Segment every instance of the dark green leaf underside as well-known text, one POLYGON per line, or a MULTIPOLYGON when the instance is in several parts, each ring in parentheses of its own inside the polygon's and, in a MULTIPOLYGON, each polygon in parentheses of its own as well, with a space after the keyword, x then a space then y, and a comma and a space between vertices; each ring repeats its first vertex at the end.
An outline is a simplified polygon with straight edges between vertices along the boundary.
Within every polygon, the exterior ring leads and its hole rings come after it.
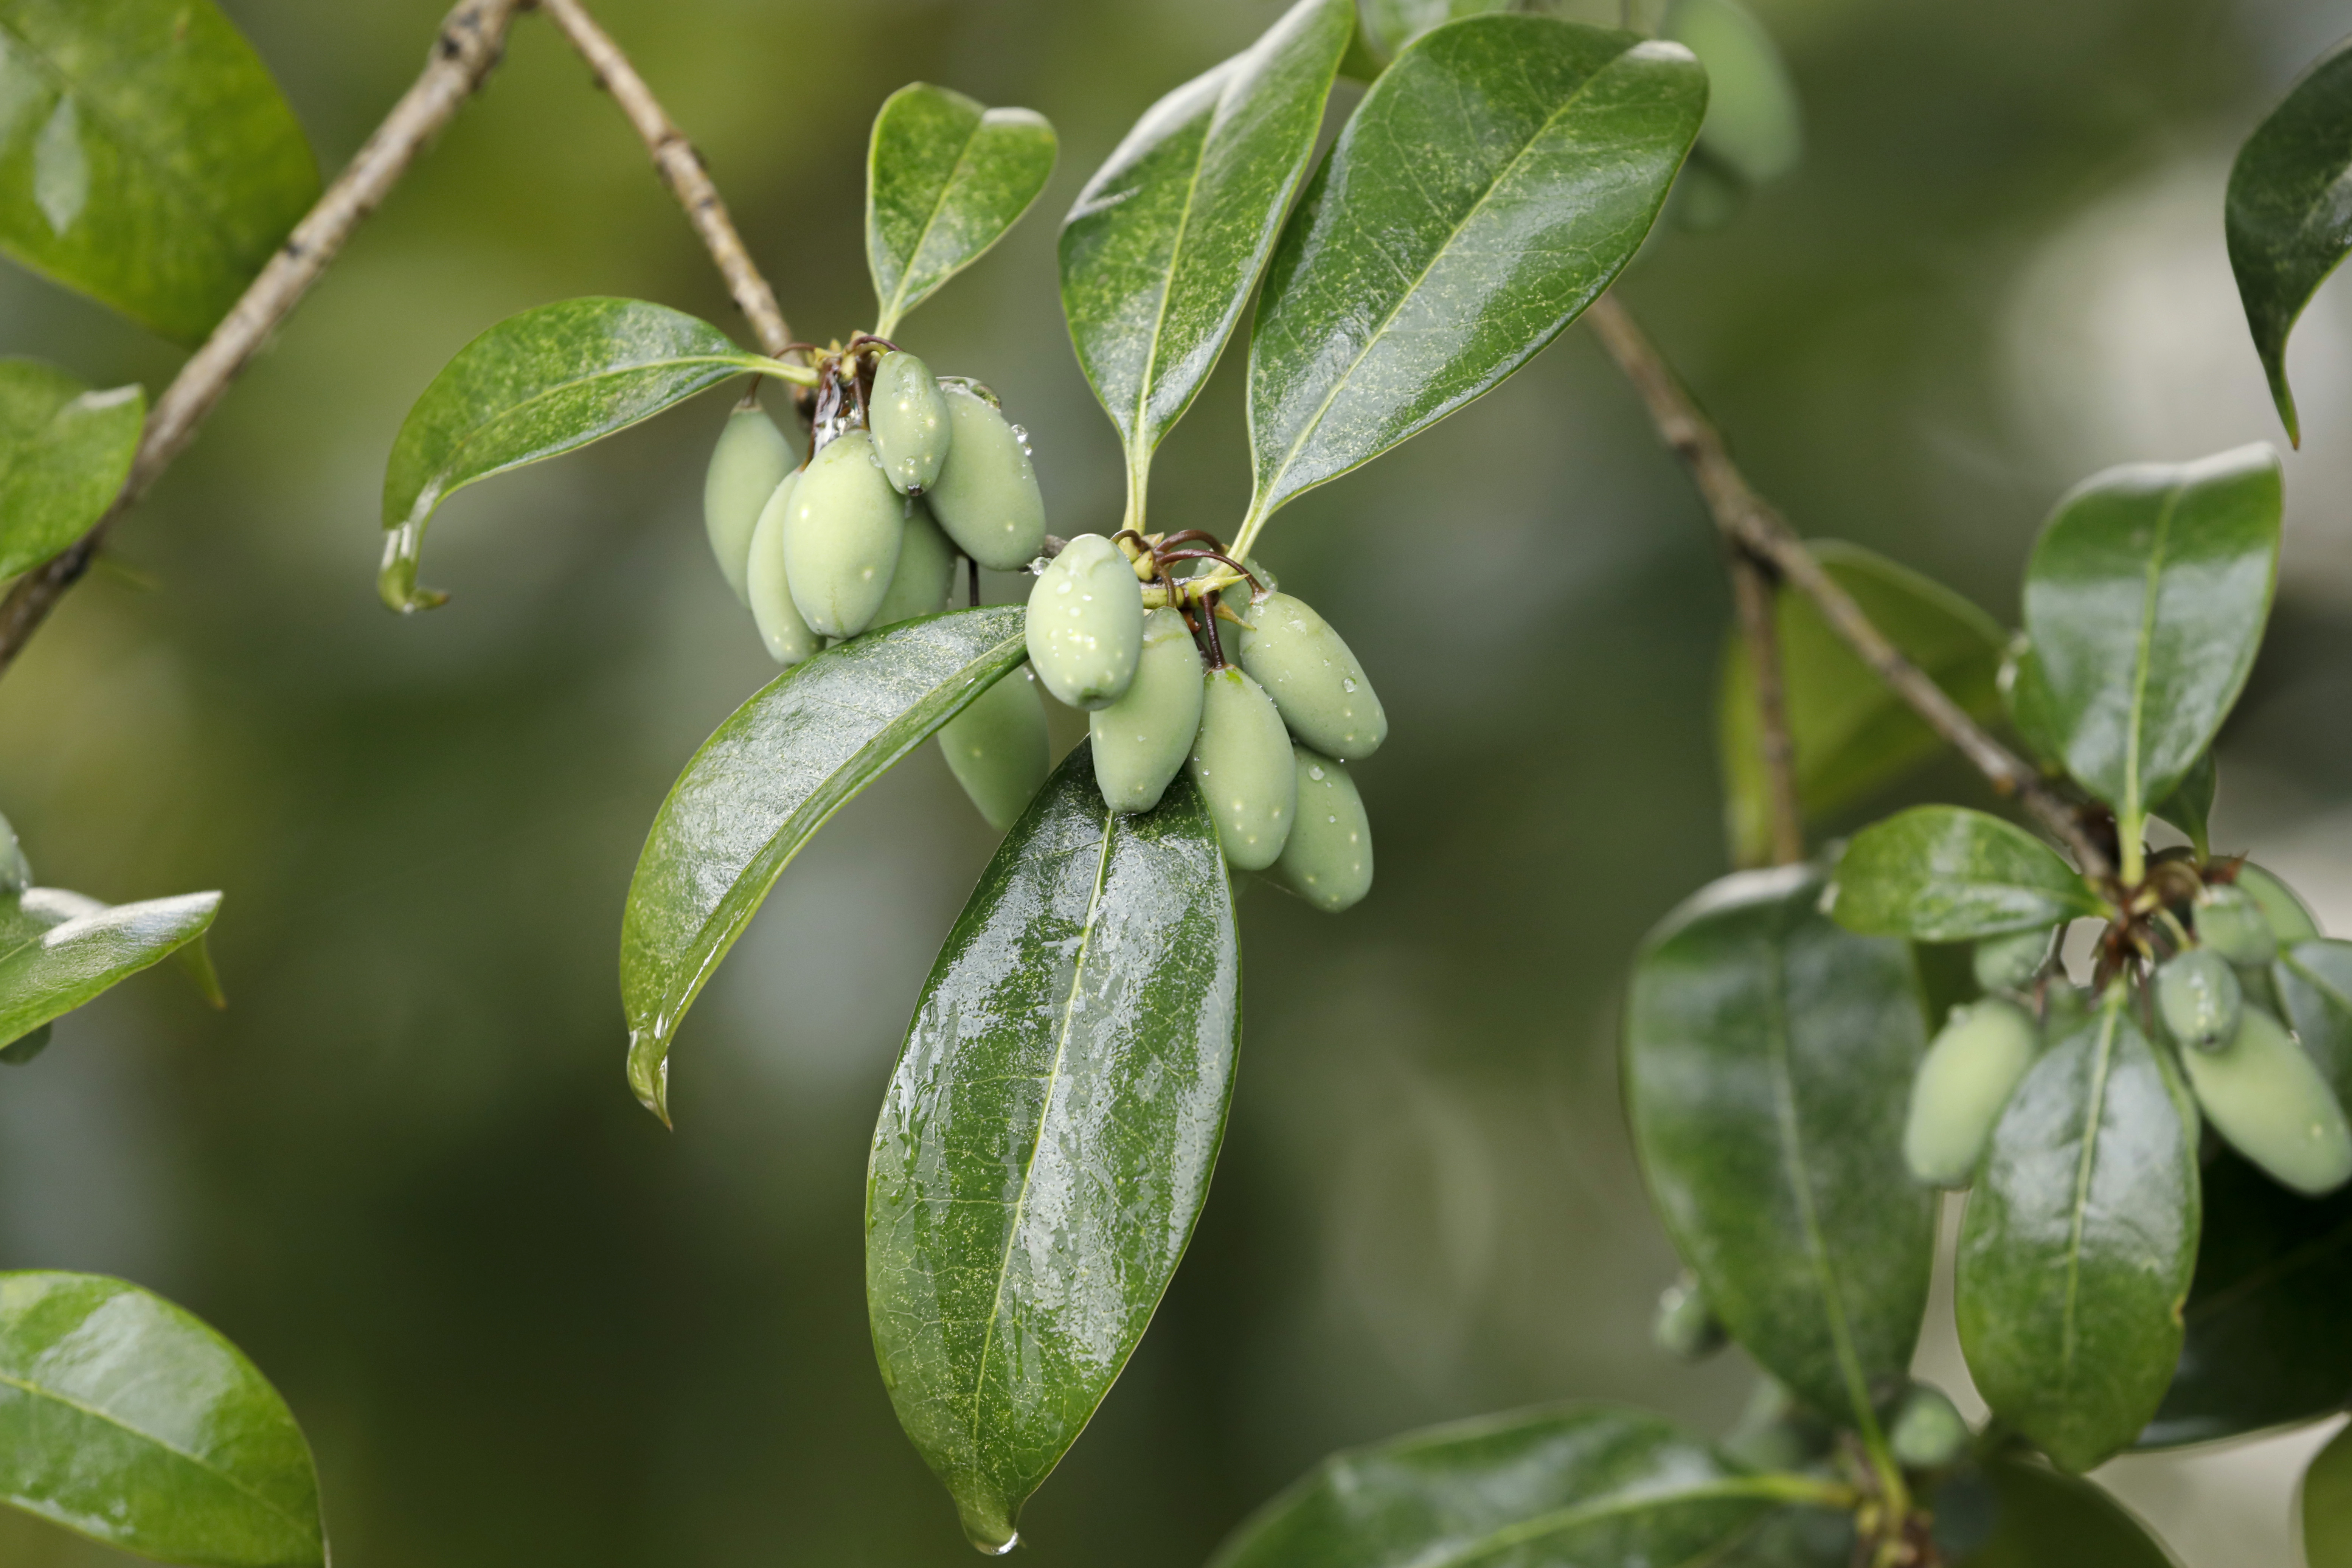
POLYGON ((0 247, 16 259, 184 343, 200 341, 228 310, 319 194, 318 171, 298 122, 261 60, 211 0, 0 0, 0 247))
POLYGON ((876 1350, 901 1423, 950 1491, 974 1543, 996 1551, 1013 1540, 1021 1507, 1076 1439, 1139 1340, 1192 1234, 1222 1139, 1239 1036, 1240 958, 1230 891, 1207 804, 1182 775, 1151 813, 1117 816, 1105 805, 1087 747, 1076 748, 1005 839, 947 941, 920 1000, 877 1127, 867 1188, 867 1292, 876 1350))
POLYGON ((793 856, 835 811, 1026 658, 1024 608, 1004 606, 956 612, 898 624, 825 651, 784 672, 723 722, 690 761, 656 815, 629 889, 622 931, 621 989, 630 1033, 629 1076, 639 1099, 667 1120, 667 1053, 677 1027, 694 998, 793 856))
POLYGON ((1926 1044, 1917 978, 1907 943, 1851 933, 1819 913, 1820 873, 1808 867, 1727 877, 1694 898, 1654 932, 1636 964, 1626 1010, 1623 1080, 1638 1154, 1668 1231, 1727 1329, 1769 1372, 1822 1411, 1868 1410, 1876 1392, 1906 1374, 1924 1311, 1933 1237, 1934 1196, 1907 1177, 1899 1142, 1912 1078, 1926 1044))
POLYGON ((281 1397, 235 1347, 184 1310, 135 1286, 99 1276, 28 1271, 0 1274, 0 1500, 100 1541, 161 1561, 223 1568, 316 1568, 326 1562, 316 1481, 307 1445, 281 1397))

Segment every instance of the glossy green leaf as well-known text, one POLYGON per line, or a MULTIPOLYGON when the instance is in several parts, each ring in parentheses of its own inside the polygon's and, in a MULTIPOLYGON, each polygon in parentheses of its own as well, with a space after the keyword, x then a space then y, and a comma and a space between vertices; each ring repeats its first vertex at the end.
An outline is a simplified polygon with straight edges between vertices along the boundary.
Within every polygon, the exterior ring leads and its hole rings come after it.
POLYGON ((383 499, 383 524, 388 533, 379 589, 387 606, 405 612, 436 605, 446 596, 416 587, 417 564, 426 522, 449 494, 478 480, 584 447, 746 372, 781 371, 777 363, 740 350, 718 329, 691 316, 652 302, 614 298, 582 298, 537 308, 503 320, 472 341, 437 374, 408 413, 390 454, 383 499))
POLYGON ((2151 815, 2166 821, 2188 836, 2200 862, 2210 858, 2210 819, 2216 796, 2218 782, 2216 764, 2210 750, 2200 755, 2177 786, 2151 808, 2151 815))
POLYGON ((2303 1047, 2317 1064, 2340 1099, 2352 1105, 2352 942, 2313 938, 2284 946, 2273 969, 2280 1003, 2303 1047))
POLYGON ((0 358, 0 582, 40 563, 67 548, 103 514, 122 489, 142 436, 146 405, 142 389, 132 384, 98 392, 65 373, 37 361, 0 358))
POLYGON ((1006 838, 950 935, 921 996, 877 1127, 868 1178, 866 1279, 876 1353, 902 1426, 952 1493, 968 1533, 984 1551, 1008 1548, 1023 1505, 1076 1438, 1133 1352, 1175 1270, 1202 1205, 1223 1131, 1240 1032, 1240 952, 1228 881, 1206 801, 1182 775, 1151 813, 1119 816, 1105 805, 1086 746, 1074 751, 1006 838))
POLYGON ((17 1040, 200 938, 214 920, 222 895, 206 892, 110 906, 75 893, 51 889, 30 889, 19 895, 0 895, 0 1047, 17 1040))
POLYGON ((959 270, 975 260, 1008 231, 1044 188, 1056 160, 1056 135, 1044 117, 1027 109, 985 107, 961 93, 914 82, 887 99, 873 125, 868 154, 866 240, 868 263, 879 308, 875 332, 887 337, 908 312, 959 270))
POLYGON ((1298 493, 1369 460, 1497 384, 1558 335, 1623 269, 1651 228, 1705 110, 1705 74, 1681 47, 1531 16, 1487 15, 1452 23, 1413 43, 1372 87, 1310 183, 1277 246, 1255 319, 1249 366, 1249 419, 1256 479, 1248 528, 1298 493))
MULTIPOLYGON (((1787 719, 1793 743, 1800 798, 1808 817, 1827 813, 1867 796, 1939 752, 1944 742, 1848 647, 1804 595, 1782 589, 1775 598, 1787 719)), ((2007 636, 1998 623, 1963 596, 1874 552, 1837 541, 1816 541, 1809 546, 1828 573, 1909 659, 1973 716, 1989 721, 2000 709, 1996 680, 2007 636)), ((1730 835, 1740 865, 1761 865, 1769 858, 1769 827, 1752 677, 1743 638, 1727 637, 1718 698, 1718 721, 1730 835)))
POLYGON ((1785 1478, 1748 1475, 1659 1416, 1602 1405, 1539 1409, 1431 1428, 1330 1457, 1245 1521, 1211 1560, 1213 1568, 1548 1568, 1711 1563, 1762 1521, 1785 1478))
POLYGON ((2282 484, 2277 456, 2257 444, 2184 465, 2130 465, 2093 477, 2062 501, 2032 550, 2023 588, 2023 617, 2047 700, 2047 720, 2067 773, 2116 809, 2126 833, 2136 831, 2142 814, 2174 790, 2209 747, 2250 672, 2269 611, 2280 539, 2282 484))
POLYGON ((2050 691, 2028 637, 2019 632, 2011 640, 1998 680, 2000 694, 2011 725, 2046 773, 2063 776, 2064 740, 2053 710, 2050 691))
POLYGON ((1357 26, 1353 0, 1300 0, 1250 48, 1165 96, 1147 112, 1082 191, 1060 237, 1061 300, 1079 363, 1121 437, 1129 468, 1129 526, 1140 526, 1150 454, 1203 385, 1265 267, 1286 208, 1311 156, 1339 61, 1357 26))
POLYGON ((2202 1169, 2203 1225, 2191 1289, 2184 1311, 2185 1338, 2178 1368, 2155 1417, 2137 1440, 2140 1447, 2163 1447, 2231 1437, 2320 1416, 2352 1402, 2352 1337, 2344 1332, 2345 1304, 2352 1299, 2352 1190, 2313 1200, 2290 1192, 2226 1148, 2202 1169))
POLYGON ((1026 658, 1024 607, 1001 605, 905 621, 824 651, 788 669, 744 703, 698 750, 656 814, 631 884, 623 918, 621 989, 631 1037, 628 1069, 631 1085, 646 1106, 667 1120, 667 1056, 676 1030, 694 999, 789 862, 834 813, 1026 658))
POLYGON ((1375 58, 1383 66, 1392 61, 1407 46, 1424 34, 1450 21, 1470 16, 1520 8, 1514 0, 1360 0, 1362 31, 1375 58))
MULTIPOLYGON (((2026 1458, 2011 1456, 1995 1459, 1967 1479, 1985 1494, 1981 1506, 1991 1515, 1990 1533, 1979 1546, 1948 1560, 1955 1568, 2177 1568, 2176 1559, 2128 1510, 2094 1482, 2063 1474, 2026 1458)), ((1939 1525, 1959 1500, 1939 1493, 1935 1501, 1939 1525)))
POLYGON ((2301 1480, 2296 1513, 2305 1568, 2352 1568, 2352 1426, 2339 1432, 2312 1461, 2301 1480))
POLYGON ((1900 1139, 1913 1075, 1927 1045, 1916 972, 1906 942, 1852 933, 1820 914, 1821 873, 1809 867, 1727 877, 1687 901, 1651 935, 1636 963, 1625 1014, 1623 1081, 1636 1149, 1666 1228, 1726 1327, 1768 1371, 1819 1409, 1869 1414, 1874 1399, 1905 1378, 1924 1311, 1933 1238, 1935 1195, 1908 1177, 1900 1139))
POLYGON ((2156 1413, 2180 1356, 2182 1307, 2189 1289, 2200 1226, 2197 1113, 2169 1059, 2140 1033, 2119 985, 2084 1022, 2051 1047, 2022 1079, 1996 1127, 1966 1210, 1957 1265, 1957 1319, 1970 1373, 1992 1410, 2069 1471, 2085 1471, 2130 1444, 2156 1413))
POLYGON ((2352 249, 2352 209, 2343 199, 2343 183, 2352 173, 2352 38, 2321 57, 2242 146, 2231 170, 2224 208, 2227 247, 2248 322, 2283 421, 2298 446, 2299 421, 2284 367, 2286 345, 2294 323, 2320 286, 2352 249))
POLYGON ((1917 806, 1875 824, 1855 836, 1834 869, 1832 910, 1839 922, 1856 931, 1934 942, 1962 941, 2042 927, 2098 911, 2100 905, 2090 889, 2056 852, 2021 827, 1981 812, 1956 806, 1917 806))
POLYGON ((99 1276, 45 1271, 0 1272, 0 1500, 101 1542, 163 1562, 215 1568, 322 1568, 326 1559, 316 1479, 308 1447, 283 1399, 233 1345, 185 1310, 134 1285, 99 1276))
POLYGON ((319 173, 297 121, 258 56, 210 0, 0 0, 0 247, 14 258, 184 343, 202 340, 228 310, 320 193, 319 173))

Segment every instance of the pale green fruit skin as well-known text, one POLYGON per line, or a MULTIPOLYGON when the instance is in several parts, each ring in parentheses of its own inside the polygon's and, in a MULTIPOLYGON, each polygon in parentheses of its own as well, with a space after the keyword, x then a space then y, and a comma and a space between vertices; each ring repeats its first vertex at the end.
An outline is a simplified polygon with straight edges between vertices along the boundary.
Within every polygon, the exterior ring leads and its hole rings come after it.
POLYGON ((1281 884, 1324 912, 1336 913, 1353 906, 1370 892, 1373 876, 1373 852, 1369 819, 1352 780, 1342 763, 1302 745, 1293 746, 1297 800, 1296 819, 1273 873, 1281 884))
POLYGON ((1000 833, 1010 829, 1045 782, 1050 770, 1050 748, 1045 708, 1034 680, 1025 668, 1013 670, 997 681, 940 730, 938 742, 952 773, 991 826, 1000 833))
POLYGON ((2209 948, 2196 948, 2175 955, 2156 971, 2154 988, 2158 1015, 2175 1039, 2205 1052, 2221 1048, 2233 1039, 2242 1022, 2242 989, 2237 974, 2226 960, 2209 948))
POLYGON ((926 363, 914 355, 901 351, 886 353, 876 367, 867 422, 887 480, 902 494, 920 495, 935 485, 949 451, 952 433, 946 400, 926 363))
POLYGON ((1230 666, 1204 675, 1202 721, 1187 766, 1207 801, 1227 864, 1239 870, 1263 870, 1280 858, 1296 817, 1297 802, 1297 771, 1290 740, 1272 700, 1244 671, 1230 666))
POLYGON ((1024 566, 1043 552, 1045 535, 1045 510, 1030 457, 1001 412, 975 394, 952 385, 940 390, 949 413, 951 435, 944 462, 925 496, 942 528, 966 554, 989 569, 1009 571, 1024 566))
POLYGON ((799 460, 789 441, 762 410, 756 407, 733 411, 716 443, 706 475, 703 502, 707 533, 717 563, 738 600, 749 605, 748 561, 751 539, 765 504, 799 460))
POLYGON ((1311 749, 1348 761, 1359 761, 1376 751, 1388 733, 1384 710, 1360 665, 1341 637, 1316 611, 1294 596, 1276 592, 1245 613, 1249 629, 1239 653, 1239 663, 1271 696, 1289 730, 1311 749))
POLYGON ((2279 877, 2262 867, 2249 863, 2242 865, 2235 885, 2255 902, 2282 946, 2321 937, 2322 933, 2314 917, 2299 897, 2279 877))
POLYGON ((2022 991, 2047 964, 2057 932, 2055 929, 2021 932, 1981 940, 1975 944, 1971 956, 1973 973, 1979 986, 1987 991, 2022 991))
POLYGON ((2179 1056, 2200 1106, 2215 1130, 2242 1154, 2284 1184, 2312 1196, 2332 1191, 2352 1176, 2352 1133, 2341 1107, 2315 1064, 2280 1022, 2258 1007, 2246 1006, 2234 1038, 2220 1051, 2186 1051, 2179 1056))
POLYGON ((2279 941, 2261 907, 2247 890, 2225 884, 2210 888, 2193 915, 2199 941, 2235 965, 2258 965, 2269 963, 2275 957, 2279 941))
POLYGON ((1135 676, 1141 647, 1144 618, 1140 585, 1127 557, 1105 536, 1086 533, 1072 540, 1038 576, 1028 599, 1025 632, 1032 664, 1048 691, 1066 705, 1089 711, 1107 707, 1123 696, 1135 676))
POLYGON ((888 589, 870 625, 878 627, 918 616, 937 614, 947 606, 958 557, 953 547, 920 502, 914 502, 908 510, 898 560, 888 589))
POLYGON ((1802 130, 1797 98, 1786 67, 1770 36, 1745 7, 1722 0, 1674 0, 1663 19, 1660 37, 1683 44, 1697 56, 1709 79, 1709 97, 1699 144, 1741 178, 1752 184, 1772 179, 1793 169, 1802 151, 1802 130))
POLYGON ((1106 804, 1117 812, 1144 812, 1156 806, 1191 752, 1201 718, 1203 690, 1201 656, 1180 612, 1162 606, 1146 616, 1137 670, 1126 692, 1116 701, 1089 714, 1090 740, 1097 780, 1106 804))
POLYGON ((795 486, 783 538, 788 579, 803 619, 821 635, 846 638, 861 633, 872 621, 888 590, 903 540, 908 503, 883 479, 868 432, 853 429, 835 438, 808 462, 795 486))
MULTIPOLYGON (((1249 635, 1247 621, 1254 596, 1258 591, 1269 595, 1278 591, 1276 576, 1255 559, 1244 557, 1242 562, 1255 580, 1255 589, 1248 578, 1229 585, 1218 594, 1218 601, 1242 620, 1243 625, 1220 619, 1217 628, 1223 650, 1230 661, 1239 662, 1249 635)), ((1224 569, 1221 563, 1207 562, 1202 575, 1224 569)))
POLYGON ((1965 1453, 1971 1436, 1967 1422, 1947 1394, 1928 1384, 1914 1384, 1905 1396, 1888 1428, 1889 1447, 1898 1462, 1907 1468, 1942 1469, 1957 1462, 1965 1453))
POLYGON ((1904 1141, 1905 1156, 1914 1175, 1924 1184, 1952 1189, 1968 1185, 1991 1130, 2016 1086, 2038 1053, 2038 1037, 2034 1019, 2019 1005, 1994 996, 1957 1009, 1931 1044, 1915 1077, 1904 1141))
POLYGON ((761 512, 747 555, 747 598, 757 626, 770 655, 787 668, 813 655, 822 647, 824 639, 806 624, 792 595, 785 566, 783 542, 793 494, 800 477, 797 471, 787 474, 761 512))

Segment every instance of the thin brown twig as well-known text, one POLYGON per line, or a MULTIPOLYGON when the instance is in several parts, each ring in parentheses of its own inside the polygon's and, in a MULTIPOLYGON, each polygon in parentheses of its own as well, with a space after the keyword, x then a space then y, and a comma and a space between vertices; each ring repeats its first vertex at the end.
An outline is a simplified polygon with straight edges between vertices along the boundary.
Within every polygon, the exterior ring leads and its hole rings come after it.
POLYGON ((1700 412, 1663 356, 1614 297, 1605 295, 1584 312, 1607 351, 1641 395, 1659 434, 1685 463, 1728 547, 1769 563, 1781 578, 1811 599, 1832 628, 1876 675, 1987 778, 1998 793, 2018 798, 2074 855, 2079 870, 2095 879, 2113 875, 2109 858, 2089 838, 2071 805, 2044 784, 2034 769, 1990 735, 1931 679, 1906 658, 1826 572, 1779 513, 1757 495, 1731 458, 1716 427, 1700 412))
POLYGON ((1801 863, 1805 855, 1803 820, 1796 776, 1794 743, 1788 719, 1776 611, 1774 574, 1766 563, 1727 541, 1735 606, 1747 652, 1759 720, 1758 748, 1764 779, 1770 855, 1774 866, 1801 863))
POLYGON ((732 295, 769 357, 781 359, 795 343, 771 285, 754 264, 725 204, 690 142, 672 120, 621 48, 577 0, 537 0, 538 7, 562 31, 587 62, 600 86, 609 91, 646 145, 658 173, 678 200, 728 285, 732 295))
POLYGON ((125 485, 107 511, 66 552, 21 578, 0 603, 0 670, 8 666, 63 595, 86 572, 110 531, 185 447, 236 376, 298 303, 362 221, 378 205, 425 145, 479 87, 500 56, 509 24, 523 0, 461 0, 444 20, 425 69, 295 229, 197 353, 184 364, 151 410, 125 485))

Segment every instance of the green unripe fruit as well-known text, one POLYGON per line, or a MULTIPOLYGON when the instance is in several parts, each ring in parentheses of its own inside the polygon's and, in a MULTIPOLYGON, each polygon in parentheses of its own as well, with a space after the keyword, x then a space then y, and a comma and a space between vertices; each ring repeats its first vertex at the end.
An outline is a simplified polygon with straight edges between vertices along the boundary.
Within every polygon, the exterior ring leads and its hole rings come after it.
POLYGON ((2245 889, 2225 883, 2209 888, 2195 910, 2194 920, 2198 939, 2232 964, 2264 965, 2275 958, 2278 940, 2259 905, 2245 889))
POLYGON ((951 430, 946 400, 926 363, 908 353, 894 352, 885 354, 876 367, 867 411, 868 426, 887 479, 895 489, 909 495, 920 495, 935 485, 950 448, 951 430))
POLYGON ((1971 955, 1973 973, 1979 987, 1989 992, 2018 992, 2027 988, 2048 963, 2057 932, 2055 928, 1984 939, 1976 943, 1971 955))
POLYGON ((1272 698, 1288 728, 1306 744, 1330 756, 1353 761, 1370 755, 1386 738, 1387 721, 1381 706, 1348 646, 1319 615, 1296 596, 1276 592, 1244 615, 1249 629, 1239 655, 1242 666, 1272 698))
POLYGON ((909 505, 898 561, 888 588, 870 625, 882 627, 914 617, 940 613, 947 605, 958 558, 955 550, 919 500, 909 505))
POLYGON ((1325 912, 1337 913, 1359 902, 1370 890, 1374 868, 1369 821, 1355 785, 1342 764, 1304 746, 1293 746, 1297 801, 1295 819, 1273 874, 1281 884, 1325 912))
POLYGON ((2035 1058, 2040 1041, 2033 1017, 2013 1003, 1994 996, 1953 1010, 1949 1020, 1931 1044, 1915 1077, 1904 1141, 1906 1160, 1916 1179, 1937 1187, 1966 1187, 1991 1131, 2016 1086, 2035 1058))
POLYGON ((941 388, 951 433, 944 461, 925 496, 940 525, 961 551, 986 568, 1008 571, 1025 565, 1044 551, 1045 533, 1045 510, 1030 458, 1022 437, 995 407, 972 392, 950 385, 941 388))
POLYGON ((2235 885, 2261 909, 2280 946, 2319 938, 2322 933, 2315 918, 2302 900, 2278 876, 2252 863, 2242 863, 2235 885))
POLYGON ((871 623, 888 589, 904 537, 907 503, 884 479, 868 432, 853 429, 835 437, 808 462, 796 484, 783 532, 784 560, 794 600, 805 622, 823 636, 846 638, 861 633, 871 623))
POLYGON ((997 681, 940 730, 939 742, 952 773, 991 826, 1001 833, 1011 828, 1047 778, 1051 759, 1045 713, 1034 682, 1026 668, 1016 668, 997 681))
POLYGON ((2247 1006, 2232 1042, 2217 1052, 2184 1052, 2180 1057, 2198 1101, 2213 1128, 2243 1155, 2286 1186, 2312 1196, 2330 1192, 2352 1176, 2352 1134, 2339 1102, 2309 1056, 2277 1020, 2258 1007, 2247 1006))
POLYGON ((2209 947, 2188 950, 2168 960, 2157 971, 2154 988, 2158 1010, 2168 1030, 2179 1042, 2208 1052, 2224 1047, 2236 1036, 2242 1019, 2242 992, 2238 976, 2228 962, 2209 947))
POLYGON ((1143 626, 1141 587, 1126 555, 1101 534, 1083 534, 1070 541, 1039 575, 1028 600, 1025 631, 1031 661, 1046 689, 1064 704, 1089 711, 1108 706, 1125 693, 1134 678, 1140 653, 1143 626))
POLYGON ((1227 667, 1205 674, 1202 721, 1187 767, 1207 800, 1227 864, 1240 870, 1261 870, 1276 862, 1286 842, 1297 809, 1297 773, 1291 742, 1275 705, 1255 680, 1238 668, 1227 667))
POLYGON ((757 627, 771 656, 788 668, 820 650, 824 639, 807 625, 793 597, 785 566, 784 537, 793 493, 801 479, 798 470, 787 474, 761 512, 747 556, 747 596, 757 627))
POLYGON ((1769 180, 1794 168, 1801 151, 1802 134, 1797 98, 1790 76, 1772 38, 1755 16, 1735 0, 1675 0, 1662 21, 1661 37, 1686 46, 1706 68, 1710 90, 1699 145, 1739 177, 1751 184, 1769 180))
POLYGON ((704 508, 707 534, 718 564, 739 601, 749 605, 747 573, 751 541, 764 506, 786 475, 793 470, 798 461, 789 441, 760 407, 735 409, 719 436, 706 473, 704 508))
POLYGON ((1948 1395, 1929 1384, 1914 1384, 1906 1393, 1889 1424, 1889 1446, 1896 1460, 1906 1468, 1932 1470, 1946 1468, 1958 1461, 1967 1451, 1971 1434, 1966 1421, 1948 1395))
POLYGON ((1155 807, 1190 754, 1200 724, 1203 689, 1201 656, 1181 615, 1172 607, 1160 607, 1146 616, 1136 674, 1124 695, 1089 714, 1090 737, 1097 780, 1106 804, 1118 812, 1143 812, 1155 807))
POLYGON ((1653 1323, 1653 1341, 1660 1351, 1681 1361, 1696 1363, 1721 1350, 1728 1342, 1727 1332, 1714 1314, 1697 1281, 1686 1276, 1662 1292, 1653 1323))

